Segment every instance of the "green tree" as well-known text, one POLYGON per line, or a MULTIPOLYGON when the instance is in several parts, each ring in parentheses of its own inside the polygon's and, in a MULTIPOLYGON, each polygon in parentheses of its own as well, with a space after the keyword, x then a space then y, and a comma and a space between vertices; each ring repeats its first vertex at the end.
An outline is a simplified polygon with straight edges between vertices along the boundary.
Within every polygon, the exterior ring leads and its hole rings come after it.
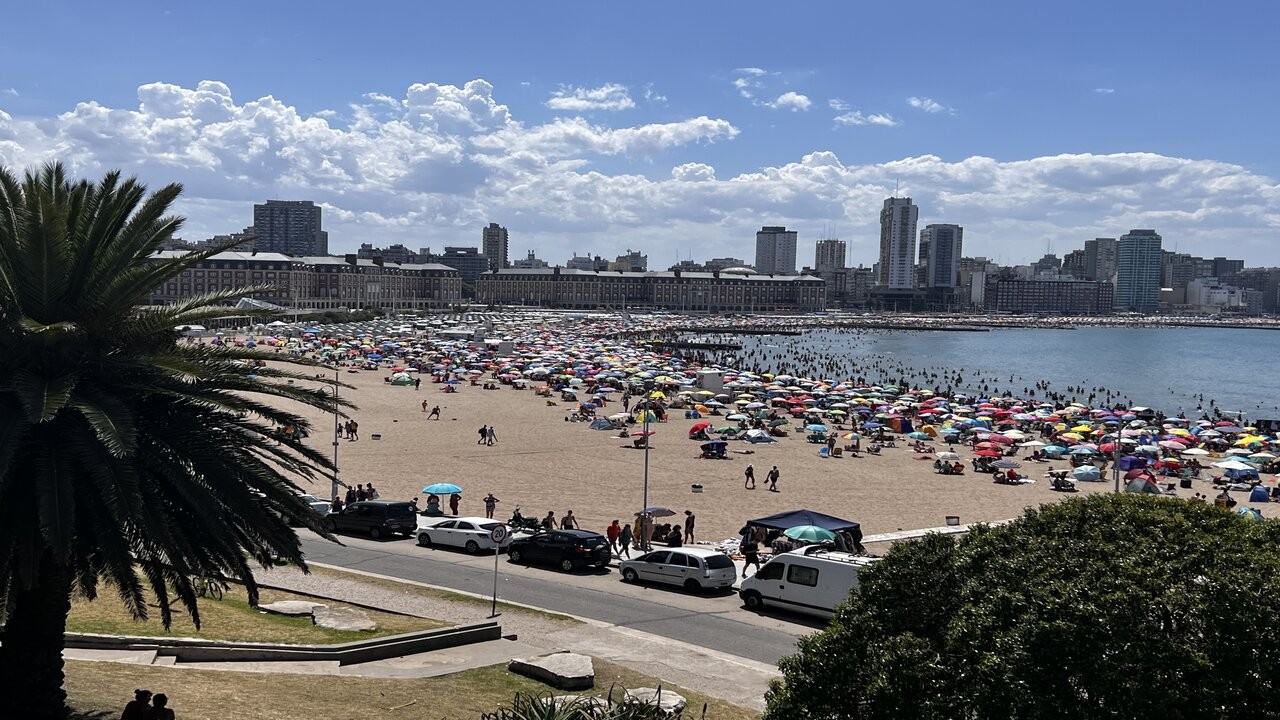
POLYGON ((251 565, 280 558, 303 566, 299 541, 289 522, 317 529, 318 517, 296 496, 293 482, 327 473, 326 457, 296 440, 274 438, 273 427, 291 424, 305 429, 305 418, 278 408, 292 404, 333 409, 333 396, 288 384, 283 378, 310 378, 281 368, 286 359, 272 354, 268 368, 250 368, 251 351, 180 343, 175 328, 237 313, 225 303, 242 293, 212 293, 163 309, 144 306, 151 291, 216 249, 172 261, 152 258, 182 222, 166 214, 181 188, 172 184, 148 196, 145 186, 112 172, 96 183, 69 180, 60 164, 50 164, 19 177, 0 167, 0 623, 0 701, 14 718, 51 718, 65 715, 62 664, 63 633, 73 591, 92 599, 105 581, 137 618, 147 617, 149 592, 167 626, 175 600, 199 623, 193 577, 229 578, 244 583, 253 601, 258 596, 251 565))
POLYGON ((1008 525, 978 528, 959 541, 939 534, 899 546, 861 576, 861 584, 825 631, 801 640, 798 653, 781 661, 783 677, 769 692, 765 720, 857 718, 993 719, 1088 718, 1280 718, 1280 626, 1274 607, 1280 592, 1280 522, 1250 520, 1216 507, 1168 498, 1136 495, 1095 495, 1041 506, 1008 525))

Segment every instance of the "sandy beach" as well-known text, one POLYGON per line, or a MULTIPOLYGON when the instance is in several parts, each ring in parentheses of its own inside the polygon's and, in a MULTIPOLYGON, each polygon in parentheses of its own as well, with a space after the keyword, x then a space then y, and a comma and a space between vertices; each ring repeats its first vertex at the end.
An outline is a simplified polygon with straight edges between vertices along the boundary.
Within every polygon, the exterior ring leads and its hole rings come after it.
MULTIPOLYGON (((558 401, 553 407, 532 391, 503 386, 494 391, 461 384, 456 393, 444 393, 425 376, 420 390, 384 383, 385 371, 346 372, 340 378, 355 387, 342 393, 358 405, 359 441, 338 441, 341 476, 345 483, 374 483, 385 499, 411 499, 429 482, 451 482, 464 488, 461 514, 483 515, 482 497, 491 491, 501 500, 496 517, 506 520, 518 505, 526 515, 563 514, 571 508, 584 529, 602 531, 613 518, 630 518, 642 505, 644 453, 614 433, 590 430, 587 424, 563 421, 573 404, 558 401), (487 423, 496 427, 495 446, 477 445, 477 429, 487 423), (442 420, 428 420, 421 401, 442 406, 442 420)), ((1017 516, 1024 508, 1063 499, 1042 476, 1049 467, 1065 469, 1068 463, 1023 463, 1023 470, 1038 482, 1020 486, 995 485, 988 474, 945 476, 933 473, 931 459, 921 459, 902 442, 877 457, 823 459, 817 446, 794 434, 775 444, 757 445, 731 441, 728 460, 699 459, 698 443, 687 438, 688 429, 696 422, 673 410, 668 422, 655 424, 649 458, 649 504, 695 512, 699 541, 731 538, 747 519, 791 509, 808 508, 861 522, 864 534, 943 526, 947 515, 959 516, 963 523, 1001 520, 1017 516), (762 478, 773 464, 780 469, 779 493, 766 491, 762 478), (754 490, 743 489, 743 469, 754 463, 759 486, 754 490), (700 494, 690 491, 695 482, 705 488, 700 494)), ((313 414, 314 431, 308 442, 327 450, 333 416, 313 414)), ((1078 484, 1082 493, 1110 491, 1112 482, 1078 484)), ((1198 481, 1195 490, 1180 490, 1181 495, 1213 492, 1207 481, 1198 481)), ((610 402, 601 413, 622 412, 621 402, 610 402)), ((317 486, 313 494, 327 496, 328 486, 317 486)), ((1246 494, 1236 493, 1243 506, 1246 494)))

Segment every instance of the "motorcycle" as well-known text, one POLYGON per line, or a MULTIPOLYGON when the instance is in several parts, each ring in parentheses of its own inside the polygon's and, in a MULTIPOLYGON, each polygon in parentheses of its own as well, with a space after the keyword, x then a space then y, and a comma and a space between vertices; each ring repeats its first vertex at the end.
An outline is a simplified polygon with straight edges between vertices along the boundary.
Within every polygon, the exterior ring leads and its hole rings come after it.
POLYGON ((540 526, 537 518, 523 516, 519 507, 516 507, 511 517, 507 523, 513 530, 529 530, 534 531, 538 530, 540 526))

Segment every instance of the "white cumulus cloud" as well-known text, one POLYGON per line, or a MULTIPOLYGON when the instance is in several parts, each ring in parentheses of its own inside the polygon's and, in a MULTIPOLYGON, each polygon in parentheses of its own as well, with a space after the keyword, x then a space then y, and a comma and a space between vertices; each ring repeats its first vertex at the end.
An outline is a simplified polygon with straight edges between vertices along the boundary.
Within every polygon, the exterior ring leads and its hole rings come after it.
POLYGON ((841 125, 852 126, 873 125, 889 127, 899 126, 900 122, 888 114, 875 113, 865 114, 861 111, 851 111, 835 117, 835 122, 841 125))
MULTIPOLYGON (((349 251, 362 244, 475 245, 486 222, 500 222, 510 228, 513 255, 535 248, 544 259, 562 263, 575 248, 596 247, 603 255, 642 246, 656 268, 668 265, 697 238, 697 258, 748 255, 760 224, 783 224, 800 230, 802 246, 816 237, 824 223, 839 223, 853 264, 876 262, 879 208, 896 184, 920 206, 921 222, 956 222, 966 227, 966 252, 1014 263, 1039 258, 1046 239, 1065 252, 1093 237, 1121 235, 1130 228, 1153 227, 1183 252, 1244 258, 1250 265, 1274 263, 1274 239, 1280 231, 1280 182, 1236 164, 1147 153, 1070 154, 1003 160, 980 156, 947 159, 925 154, 866 164, 846 162, 828 147, 814 146, 799 156, 727 170, 710 163, 706 146, 735 140, 739 130, 726 119, 700 115, 661 123, 606 124, 575 117, 531 123, 506 104, 492 84, 478 78, 462 85, 417 83, 400 92, 358 97, 350 105, 303 112, 285 96, 238 100, 224 82, 206 81, 191 87, 154 82, 138 89, 137 102, 117 108, 87 99, 62 112, 31 118, 0 110, 0 164, 17 169, 60 158, 76 175, 92 177, 118 167, 154 187, 177 180, 187 189, 174 211, 189 217, 183 233, 190 240, 238 230, 252 222, 252 204, 269 198, 310 199, 322 204, 333 250, 349 251)), ((847 110, 842 125, 894 125, 892 116, 847 110)))
POLYGON ((596 88, 572 87, 563 87, 553 93, 551 98, 544 104, 551 109, 575 112, 585 112, 598 110, 617 111, 634 108, 635 104, 626 86, 615 83, 609 83, 596 88))
POLYGON ((952 112, 952 109, 931 98, 911 96, 907 100, 908 105, 914 108, 922 110, 928 113, 933 113, 952 112))
POLYGON ((766 103, 767 106, 776 109, 788 109, 794 112, 799 111, 807 111, 812 105, 811 99, 806 96, 792 91, 788 91, 778 96, 774 101, 766 103))
POLYGON ((850 110, 851 106, 843 100, 838 98, 833 98, 828 100, 828 106, 829 108, 838 112, 842 112, 850 110))

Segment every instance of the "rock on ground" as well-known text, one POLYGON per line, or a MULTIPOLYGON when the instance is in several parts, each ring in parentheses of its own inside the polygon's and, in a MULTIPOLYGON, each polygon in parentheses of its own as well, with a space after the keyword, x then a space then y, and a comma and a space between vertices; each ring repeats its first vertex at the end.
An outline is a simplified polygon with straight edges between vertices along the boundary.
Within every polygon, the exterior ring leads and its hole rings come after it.
POLYGON ((525 659, 512 659, 507 668, 512 672, 535 679, 560 689, 569 690, 591 689, 594 685, 594 669, 591 657, 569 652, 562 652, 525 659))
POLYGON ((668 689, 646 688, 627 689, 627 697, 629 701, 655 705, 665 712, 672 714, 680 714, 687 705, 687 700, 682 696, 668 689))
POLYGON ((258 609, 274 614, 289 616, 312 616, 314 611, 318 608, 326 608, 324 604, 307 601, 291 600, 288 600, 259 605, 258 609))
POLYGON ((323 606, 316 607, 312 614, 314 625, 339 630, 366 631, 376 630, 377 625, 369 616, 362 611, 350 608, 330 608, 323 606))

